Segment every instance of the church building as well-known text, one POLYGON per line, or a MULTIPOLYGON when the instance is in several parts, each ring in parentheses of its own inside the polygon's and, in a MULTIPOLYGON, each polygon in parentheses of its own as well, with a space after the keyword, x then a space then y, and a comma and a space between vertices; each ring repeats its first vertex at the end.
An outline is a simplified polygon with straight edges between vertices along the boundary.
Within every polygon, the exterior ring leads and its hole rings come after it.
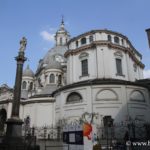
MULTIPOLYGON (((111 116, 114 122, 124 122, 130 119, 142 121, 146 122, 150 121, 149 115, 150 113, 150 79, 143 79, 143 73, 144 65, 142 62, 142 55, 134 47, 127 37, 120 33, 105 29, 95 29, 81 34, 75 37, 71 38, 69 33, 65 28, 64 21, 62 20, 61 24, 55 35, 55 44, 53 48, 49 49, 45 56, 41 59, 39 61, 36 72, 34 72, 30 69, 29 65, 24 69, 22 79, 22 86, 20 110, 20 118, 23 120, 30 117, 30 127, 35 126, 40 127, 45 125, 49 126, 54 125, 64 120, 68 123, 81 120, 84 113, 92 114, 96 114, 95 124, 101 124, 104 117, 111 116)), ((0 88, 0 127, 3 128, 3 124, 8 117, 10 119, 13 96, 13 89, 4 84, 0 88)))

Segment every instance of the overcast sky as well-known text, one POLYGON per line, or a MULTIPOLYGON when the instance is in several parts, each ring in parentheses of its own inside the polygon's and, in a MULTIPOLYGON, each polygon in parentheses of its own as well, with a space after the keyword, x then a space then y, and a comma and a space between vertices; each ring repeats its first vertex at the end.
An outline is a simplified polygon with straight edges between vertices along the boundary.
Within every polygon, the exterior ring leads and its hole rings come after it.
POLYGON ((14 59, 18 52, 20 39, 24 36, 27 38, 28 42, 26 52, 26 57, 29 59, 25 63, 24 67, 26 67, 28 63, 33 70, 36 71, 39 59, 43 58, 43 57, 50 48, 54 46, 54 41, 53 37, 60 24, 62 14, 64 17, 65 25, 71 36, 73 37, 93 29, 108 29, 119 32, 127 36, 134 46, 143 56, 142 62, 146 65, 144 73, 146 77, 150 77, 150 50, 148 46, 147 36, 145 30, 145 29, 150 28, 150 0, 0 0, 0 67, 0 85, 5 83, 12 87, 13 87, 15 81, 16 63, 14 59))

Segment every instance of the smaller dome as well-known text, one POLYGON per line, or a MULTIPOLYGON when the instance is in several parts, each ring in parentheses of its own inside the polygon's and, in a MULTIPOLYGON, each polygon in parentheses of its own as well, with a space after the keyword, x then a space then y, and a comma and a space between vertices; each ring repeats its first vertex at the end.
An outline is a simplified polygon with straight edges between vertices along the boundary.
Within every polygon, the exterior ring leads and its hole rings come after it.
POLYGON ((49 60, 49 62, 46 67, 45 69, 62 69, 62 67, 60 63, 54 59, 54 56, 51 56, 49 60))
POLYGON ((27 67, 23 72, 23 76, 34 77, 34 73, 33 72, 29 67, 29 64, 27 67))

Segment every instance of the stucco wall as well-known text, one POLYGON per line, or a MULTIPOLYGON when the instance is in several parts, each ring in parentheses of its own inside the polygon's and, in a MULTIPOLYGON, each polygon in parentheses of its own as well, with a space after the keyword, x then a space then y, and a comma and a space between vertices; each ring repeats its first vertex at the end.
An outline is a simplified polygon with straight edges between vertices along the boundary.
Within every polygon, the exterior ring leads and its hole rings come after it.
POLYGON ((136 118, 142 115, 144 120, 149 120, 149 116, 148 115, 150 111, 149 108, 150 105, 148 92, 145 88, 137 86, 113 85, 90 85, 88 86, 80 87, 68 89, 63 91, 56 95, 56 109, 55 107, 56 115, 56 122, 60 119, 65 118, 68 120, 72 120, 81 118, 81 115, 85 112, 94 113, 98 113, 99 115, 99 120, 102 116, 111 115, 117 122, 121 121, 125 121, 127 118, 129 116, 135 119, 136 118), (66 103, 67 97, 71 92, 75 92, 79 93, 82 97, 83 98, 81 102, 73 103, 66 103), (144 99, 144 101, 140 100, 137 100, 137 96, 138 98, 140 92, 144 99))

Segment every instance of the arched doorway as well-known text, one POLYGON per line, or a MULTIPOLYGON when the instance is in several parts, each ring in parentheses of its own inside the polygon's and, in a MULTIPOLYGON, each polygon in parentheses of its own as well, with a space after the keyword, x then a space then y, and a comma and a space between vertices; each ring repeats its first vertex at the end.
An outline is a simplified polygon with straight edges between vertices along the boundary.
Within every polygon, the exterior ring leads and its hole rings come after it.
POLYGON ((4 131, 4 127, 7 117, 7 113, 5 109, 3 108, 1 109, 0 110, 0 132, 3 132, 4 131))

